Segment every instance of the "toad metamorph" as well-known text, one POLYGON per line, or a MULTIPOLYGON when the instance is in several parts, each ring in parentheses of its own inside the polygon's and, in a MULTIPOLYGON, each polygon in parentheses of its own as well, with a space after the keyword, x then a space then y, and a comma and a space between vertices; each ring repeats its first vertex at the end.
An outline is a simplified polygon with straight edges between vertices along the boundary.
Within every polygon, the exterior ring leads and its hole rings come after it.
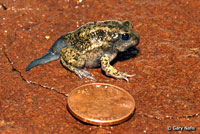
POLYGON ((130 75, 126 73, 118 71, 115 67, 111 66, 110 63, 117 55, 120 52, 126 51, 129 47, 135 47, 139 42, 139 37, 138 33, 133 30, 133 24, 129 21, 122 21, 124 22, 110 20, 106 21, 91 22, 86 24, 82 26, 76 30, 60 37, 51 47, 46 54, 39 58, 34 60, 27 66, 26 71, 28 71, 32 68, 38 65, 47 63, 54 60, 60 59, 63 65, 71 71, 77 74, 81 78, 85 77, 94 80, 96 79, 90 75, 91 74, 84 69, 89 68, 101 67, 103 71, 105 71, 106 75, 113 77, 117 79, 124 79, 128 82, 128 77, 131 77, 135 75, 130 75))

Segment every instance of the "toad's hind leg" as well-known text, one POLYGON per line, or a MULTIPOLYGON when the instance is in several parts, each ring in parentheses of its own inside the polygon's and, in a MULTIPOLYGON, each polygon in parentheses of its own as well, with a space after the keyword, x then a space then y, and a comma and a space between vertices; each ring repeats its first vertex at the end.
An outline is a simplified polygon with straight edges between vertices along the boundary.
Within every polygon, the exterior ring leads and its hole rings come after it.
POLYGON ((70 70, 70 71, 74 72, 82 79, 84 77, 91 79, 95 81, 97 80, 93 77, 89 75, 91 74, 84 69, 80 69, 83 68, 85 65, 85 61, 83 57, 81 57, 81 56, 76 50, 71 47, 66 47, 62 49, 60 53, 60 58, 63 65, 64 66, 70 70))

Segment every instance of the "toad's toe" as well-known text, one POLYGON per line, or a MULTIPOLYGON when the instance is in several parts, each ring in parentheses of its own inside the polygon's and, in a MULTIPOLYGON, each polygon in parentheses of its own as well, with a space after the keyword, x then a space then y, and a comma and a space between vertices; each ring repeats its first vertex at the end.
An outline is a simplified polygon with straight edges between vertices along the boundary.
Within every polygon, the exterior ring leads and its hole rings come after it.
POLYGON ((88 78, 94 81, 95 81, 97 80, 93 77, 89 75, 91 74, 87 71, 83 69, 79 69, 75 70, 75 73, 82 79, 84 77, 88 78))

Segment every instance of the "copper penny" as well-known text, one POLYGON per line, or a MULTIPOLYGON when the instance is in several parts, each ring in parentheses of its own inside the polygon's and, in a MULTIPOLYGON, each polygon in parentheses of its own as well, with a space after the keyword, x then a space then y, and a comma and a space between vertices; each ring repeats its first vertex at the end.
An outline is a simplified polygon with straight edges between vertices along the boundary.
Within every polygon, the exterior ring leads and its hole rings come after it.
POLYGON ((71 114, 78 119, 82 121, 90 124, 99 125, 112 125, 121 123, 125 121, 130 118, 134 111, 135 107, 135 102, 132 96, 125 90, 116 86, 110 84, 98 83, 92 83, 90 84, 86 84, 76 88, 69 94, 67 107, 71 114))

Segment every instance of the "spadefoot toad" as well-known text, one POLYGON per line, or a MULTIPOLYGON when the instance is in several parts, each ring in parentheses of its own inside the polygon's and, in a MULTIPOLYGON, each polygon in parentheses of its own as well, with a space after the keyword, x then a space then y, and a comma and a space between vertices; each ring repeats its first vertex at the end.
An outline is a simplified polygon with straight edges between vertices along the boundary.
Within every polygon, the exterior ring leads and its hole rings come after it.
POLYGON ((38 65, 47 63, 54 60, 60 59, 62 63, 66 68, 75 73, 81 78, 85 77, 94 80, 96 79, 90 75, 91 74, 84 69, 89 68, 101 67, 105 74, 112 77, 119 79, 124 79, 128 82, 128 77, 131 77, 135 75, 130 75, 126 73, 119 71, 109 63, 117 56, 119 52, 127 51, 126 50, 131 47, 135 47, 139 42, 139 37, 138 33, 133 30, 133 24, 129 21, 125 21, 121 22, 119 21, 110 20, 106 21, 91 22, 86 24, 82 26, 76 30, 60 37, 53 45, 46 54, 39 58, 34 60, 27 66, 26 71, 28 71, 32 68, 38 65))

